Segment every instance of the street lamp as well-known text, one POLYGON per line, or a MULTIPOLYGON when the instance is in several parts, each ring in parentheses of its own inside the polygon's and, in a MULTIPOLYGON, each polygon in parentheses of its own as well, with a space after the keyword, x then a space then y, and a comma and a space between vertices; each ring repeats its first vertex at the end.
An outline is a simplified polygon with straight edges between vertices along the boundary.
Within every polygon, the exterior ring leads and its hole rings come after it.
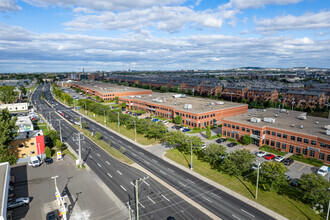
POLYGON ((87 118, 87 112, 86 101, 84 102, 85 106, 85 114, 87 118))
POLYGON ((189 139, 186 140, 190 141, 191 145, 191 158, 190 169, 193 170, 193 156, 192 145, 192 141, 189 139))
POLYGON ((117 112, 118 118, 118 131, 120 134, 120 121, 119 114, 121 113, 117 112))
POLYGON ((61 119, 57 119, 59 123, 60 136, 60 140, 62 143, 62 139, 61 128, 61 119))
POLYGON ((135 143, 137 141, 136 136, 136 121, 134 119, 130 119, 134 122, 135 134, 135 143))
POLYGON ((257 176, 256 188, 256 192, 255 199, 257 199, 258 187, 259 176, 260 164, 262 163, 258 163, 257 176))

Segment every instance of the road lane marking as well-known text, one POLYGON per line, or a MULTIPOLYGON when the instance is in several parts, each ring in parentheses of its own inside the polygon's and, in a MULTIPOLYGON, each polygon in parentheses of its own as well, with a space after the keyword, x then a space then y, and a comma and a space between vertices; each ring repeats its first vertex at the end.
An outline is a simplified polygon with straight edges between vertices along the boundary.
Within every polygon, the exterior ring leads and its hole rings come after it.
POLYGON ((239 218, 233 214, 232 215, 233 217, 239 220, 241 219, 239 218))
POLYGON ((163 195, 161 196, 169 202, 171 201, 163 195))
POLYGON ((100 158, 100 154, 99 153, 95 153, 99 156, 100 158))
POLYGON ((143 204, 139 202, 139 204, 140 204, 142 208, 146 208, 142 205, 143 204))
POLYGON ((185 187, 187 187, 187 186, 180 182, 177 182, 180 184, 185 187))
POLYGON ((130 182, 131 185, 135 186, 133 182, 130 182))
POLYGON ((171 170, 173 169, 168 168, 169 171, 174 172, 176 171, 171 170))
POLYGON ((76 149, 77 152, 79 149, 76 149))
POLYGON ((121 185, 120 186, 124 191, 128 191, 121 185))
POLYGON ((247 214, 253 217, 255 217, 255 216, 248 212, 242 209, 240 210, 247 214))
POLYGON ((159 162, 154 159, 151 159, 156 163, 157 163, 159 162))
POLYGON ((212 191, 211 193, 212 195, 216 197, 221 198, 221 197, 216 194, 215 195, 212 191))
POLYGON ((150 163, 146 161, 144 161, 146 164, 150 165, 150 163))
POLYGON ((117 172, 121 175, 123 174, 121 172, 117 170, 117 172))
POLYGON ((92 160, 93 157, 90 155, 89 156, 92 160))
POLYGON ((167 174, 161 170, 158 170, 165 175, 167 174))
POLYGON ((150 186, 150 184, 145 181, 143 181, 146 185, 150 186))
POLYGON ((136 154, 132 153, 133 156, 138 156, 136 154))
POLYGON ((147 197, 153 204, 157 204, 148 196, 147 197))
POLYGON ((188 179, 187 180, 187 181, 193 184, 196 184, 194 182, 188 179))
POLYGON ((202 197, 202 198, 211 203, 213 202, 209 199, 203 196, 202 197))
POLYGON ((96 164, 100 167, 102 166, 98 163, 96 164))
POLYGON ((107 161, 105 162, 109 165, 111 164, 107 161))
POLYGON ((82 148, 83 151, 86 151, 84 150, 86 149, 82 148))
POLYGON ((107 173, 110 178, 112 178, 111 174, 107 173))
POLYGON ((142 152, 138 152, 143 155, 145 154, 142 152))

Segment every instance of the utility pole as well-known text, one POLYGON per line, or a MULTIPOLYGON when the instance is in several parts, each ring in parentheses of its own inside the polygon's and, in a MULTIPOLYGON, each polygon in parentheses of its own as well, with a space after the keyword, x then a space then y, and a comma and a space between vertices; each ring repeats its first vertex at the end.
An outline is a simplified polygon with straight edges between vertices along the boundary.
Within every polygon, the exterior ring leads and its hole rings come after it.
POLYGON ((129 214, 129 220, 133 219, 132 218, 131 212, 132 210, 129 204, 129 202, 127 202, 129 214))
POLYGON ((136 220, 139 220, 139 208, 138 204, 139 206, 138 194, 138 190, 139 184, 138 186, 139 181, 144 181, 148 179, 150 177, 148 176, 146 177, 137 179, 136 181, 135 179, 135 185, 136 201, 136 220))
POLYGON ((81 121, 82 118, 80 114, 80 129, 82 129, 82 119, 81 121))
POLYGON ((62 197, 60 192, 59 191, 57 185, 57 181, 55 180, 59 177, 58 176, 54 176, 50 178, 53 179, 54 179, 55 187, 55 193, 56 199, 58 203, 59 206, 60 216, 64 217, 63 218, 63 220, 67 220, 67 215, 66 217, 67 211, 67 209, 63 200, 64 197, 62 197))
POLYGON ((134 126, 135 130, 134 128, 135 132, 135 143, 137 141, 136 134, 136 121, 134 119, 130 119, 134 122, 134 126))
POLYGON ((106 127, 106 118, 105 109, 103 109, 104 111, 104 124, 106 127))
POLYGON ((81 133, 79 132, 78 131, 77 138, 76 140, 74 137, 72 137, 73 141, 78 141, 79 151, 79 165, 81 165, 81 140, 84 140, 84 135, 82 139, 81 137, 81 133))
POLYGON ((193 154, 192 145, 192 141, 189 139, 186 140, 190 141, 191 145, 191 158, 190 169, 193 170, 193 154))
POLYGON ((256 188, 256 192, 255 199, 257 199, 258 187, 259 175, 260 163, 258 163, 257 176, 256 188))
POLYGON ((120 134, 120 123, 119 116, 119 112, 117 112, 118 118, 118 130, 120 134))
POLYGON ((87 118, 87 112, 86 101, 84 102, 85 104, 85 114, 87 118))
POLYGON ((61 120, 59 119, 57 119, 59 123, 60 136, 60 140, 62 143, 62 139, 61 128, 61 120))

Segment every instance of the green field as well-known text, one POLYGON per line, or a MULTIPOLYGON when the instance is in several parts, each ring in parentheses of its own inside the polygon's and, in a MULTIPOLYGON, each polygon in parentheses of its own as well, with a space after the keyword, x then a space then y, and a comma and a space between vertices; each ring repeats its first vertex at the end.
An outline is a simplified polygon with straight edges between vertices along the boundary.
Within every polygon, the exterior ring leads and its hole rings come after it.
MULTIPOLYGON (((313 209, 306 205, 288 196, 284 195, 280 195, 274 192, 264 191, 259 189, 258 194, 258 198, 259 199, 255 200, 255 193, 256 189, 254 185, 250 182, 243 179, 239 179, 236 177, 223 174, 215 170, 210 167, 209 163, 197 160, 197 156, 193 155, 193 159, 194 171, 228 188, 250 199, 255 201, 268 208, 290 219, 297 219, 301 220, 314 219, 323 219, 321 216, 316 214, 313 209)), ((182 165, 189 168, 190 159, 190 155, 185 155, 180 152, 176 149, 168 150, 165 156, 177 163, 182 165)), ((288 187, 289 193, 293 193, 294 188, 288 187)))
POLYGON ((43 130, 44 136, 47 136, 49 133, 48 127, 46 123, 36 123, 38 124, 33 124, 34 128, 34 130, 43 130))

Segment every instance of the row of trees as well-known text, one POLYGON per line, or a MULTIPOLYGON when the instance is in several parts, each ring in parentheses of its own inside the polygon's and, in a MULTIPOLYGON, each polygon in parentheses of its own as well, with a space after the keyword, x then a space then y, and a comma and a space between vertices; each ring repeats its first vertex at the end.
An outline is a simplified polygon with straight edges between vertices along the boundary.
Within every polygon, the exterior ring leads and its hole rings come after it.
POLYGON ((9 145, 12 140, 17 136, 17 126, 15 125, 17 118, 18 117, 12 117, 12 116, 7 109, 3 109, 2 111, 1 109, 0 120, 0 162, 8 162, 11 164, 15 164, 17 159, 16 152, 10 150, 9 145))
POLYGON ((55 93, 56 98, 63 100, 66 104, 71 105, 73 105, 74 101, 75 101, 69 94, 65 93, 60 89, 58 87, 54 86, 53 89, 54 95, 55 93))
MULTIPOLYGON (((204 149, 200 148, 203 144, 202 140, 198 137, 193 136, 189 137, 178 131, 166 133, 162 140, 162 141, 175 148, 186 155, 190 155, 191 143, 193 147, 193 153, 197 155, 198 159, 209 163, 212 168, 220 172, 242 179, 249 181, 253 184, 256 184, 257 172, 251 168, 255 162, 255 156, 250 151, 245 149, 237 150, 228 154, 225 147, 214 143, 210 144, 204 149)), ((289 186, 288 181, 285 175, 287 168, 281 163, 274 161, 268 161, 260 164, 259 187, 265 191, 274 191, 280 194, 286 194, 294 199, 304 202, 312 207, 318 203, 323 205, 323 207, 327 207, 330 197, 330 193, 328 190, 330 187, 330 183, 325 180, 322 176, 313 174, 303 174, 299 183, 299 187, 295 189, 289 186)))

